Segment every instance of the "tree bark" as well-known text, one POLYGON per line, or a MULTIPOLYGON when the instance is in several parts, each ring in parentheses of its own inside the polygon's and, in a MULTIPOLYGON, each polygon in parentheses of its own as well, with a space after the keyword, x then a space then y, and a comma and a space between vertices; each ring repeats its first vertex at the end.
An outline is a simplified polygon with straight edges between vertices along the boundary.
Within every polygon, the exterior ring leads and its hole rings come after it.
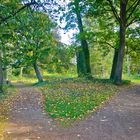
MULTIPOLYGON (((5 62, 3 65, 3 84, 6 85, 7 83, 7 68, 5 62)), ((2 59, 5 60, 6 60, 6 49, 4 44, 2 43, 1 56, 2 59)))
MULTIPOLYGON (((80 64, 77 64, 77 68, 78 76, 81 77, 81 76, 84 77, 91 77, 91 73, 90 60, 90 55, 89 51, 88 44, 85 38, 83 37, 84 38, 80 38, 81 44, 81 48, 79 52, 77 53, 80 53, 76 56, 78 56, 77 60, 79 60, 76 62, 80 64)), ((83 24, 82 22, 80 10, 79 3, 80 2, 75 0, 75 4, 77 20, 79 31, 80 34, 84 34, 83 24)))
POLYGON ((43 79, 40 72, 36 62, 34 62, 33 66, 38 80, 38 82, 43 82, 43 79))
POLYGON ((83 64, 85 64, 84 60, 85 62, 84 57, 84 55, 83 50, 78 50, 77 55, 76 53, 77 61, 77 69, 78 77, 84 77, 86 74, 86 68, 84 67, 87 67, 83 64))
POLYGON ((113 60, 112 67, 110 76, 110 80, 113 81, 114 81, 115 73, 115 72, 117 65, 118 51, 117 47, 116 49, 115 47, 113 60))
POLYGON ((119 40, 119 44, 118 55, 116 68, 115 72, 114 81, 115 84, 121 84, 122 82, 122 76, 123 64, 124 56, 125 46, 125 42, 126 26, 126 5, 125 1, 121 0, 120 3, 120 20, 121 18, 120 25, 119 40))
POLYGON ((82 46, 84 51, 85 56, 85 60, 86 72, 88 75, 91 75, 91 71, 90 62, 90 55, 87 41, 86 40, 82 40, 81 43, 82 46))

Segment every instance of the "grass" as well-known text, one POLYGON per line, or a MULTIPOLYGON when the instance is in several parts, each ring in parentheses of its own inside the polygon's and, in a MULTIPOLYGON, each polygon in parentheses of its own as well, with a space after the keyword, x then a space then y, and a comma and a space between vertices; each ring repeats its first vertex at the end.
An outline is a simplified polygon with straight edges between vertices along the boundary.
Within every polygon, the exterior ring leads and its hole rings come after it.
MULTIPOLYGON (((110 98, 122 88, 122 86, 117 86, 113 85, 111 81, 107 79, 94 79, 90 81, 86 79, 79 79, 75 78, 75 75, 69 75, 49 74, 44 76, 46 81, 45 81, 41 83, 37 83, 35 76, 29 77, 23 77, 22 79, 18 80, 18 78, 15 78, 15 82, 19 82, 29 83, 37 87, 41 88, 45 96, 45 108, 46 112, 48 112, 49 116, 54 119, 62 125, 65 126, 69 126, 74 122, 78 120, 80 120, 84 118, 102 106, 102 104, 109 100, 110 98)), ((130 85, 129 80, 132 80, 132 77, 126 78, 125 76, 125 81, 122 83, 127 84, 127 88, 130 85)), ((136 80, 135 77, 133 81, 136 80)))
MULTIPOLYGON (((46 84, 46 81, 49 82, 55 82, 59 81, 63 79, 72 78, 74 78, 78 75, 68 74, 60 74, 56 73, 52 74, 44 72, 42 72, 43 74, 43 80, 44 78, 45 82, 42 83, 42 84, 46 84)), ((14 83, 21 83, 19 82, 32 85, 38 85, 38 83, 40 86, 40 82, 39 84, 38 82, 38 81, 35 75, 27 75, 22 77, 16 76, 11 76, 10 78, 13 84, 14 83)))
POLYGON ((127 76, 129 75, 123 75, 123 78, 127 80, 129 80, 133 83, 136 84, 140 84, 140 74, 139 76, 137 75, 133 75, 127 76))
POLYGON ((12 83, 20 83, 31 84, 31 85, 35 83, 37 83, 37 78, 35 77, 26 76, 22 77, 17 76, 13 76, 10 78, 12 83))
POLYGON ((6 126, 8 115, 9 110, 11 106, 12 100, 13 100, 15 95, 17 92, 17 90, 13 87, 4 87, 4 91, 6 91, 2 94, 0 94, 0 139, 3 139, 3 133, 6 126))
POLYGON ((80 120, 84 118, 92 112, 96 111, 101 105, 110 99, 113 95, 119 91, 120 87, 118 87, 110 83, 105 82, 105 83, 89 81, 81 80, 72 80, 72 79, 67 81, 63 81, 53 85, 49 85, 42 87, 41 88, 45 95, 45 109, 48 113, 51 118, 53 118, 59 123, 64 126, 69 126, 74 122, 78 120, 80 120))

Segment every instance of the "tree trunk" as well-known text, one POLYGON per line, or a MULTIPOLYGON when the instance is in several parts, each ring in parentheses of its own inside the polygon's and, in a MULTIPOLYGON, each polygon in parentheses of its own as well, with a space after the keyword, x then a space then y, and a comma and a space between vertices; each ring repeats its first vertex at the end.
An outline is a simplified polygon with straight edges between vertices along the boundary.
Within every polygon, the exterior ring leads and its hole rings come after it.
POLYGON ((123 63, 124 56, 125 44, 125 29, 126 28, 122 27, 120 29, 120 46, 118 52, 117 67, 116 68, 114 80, 115 84, 121 84, 122 82, 122 77, 123 63))
POLYGON ((112 67, 110 76, 110 80, 114 81, 115 73, 115 72, 117 65, 118 51, 117 47, 116 49, 115 47, 113 60, 112 67))
MULTIPOLYGON (((3 70, 2 68, 3 74, 3 85, 7 85, 7 68, 5 62, 3 64, 3 70)), ((2 43, 1 56, 1 57, 4 61, 6 58, 6 50, 4 44, 2 43)))
POLYGON ((91 71, 90 62, 90 55, 87 41, 86 40, 82 40, 81 43, 82 46, 84 51, 85 56, 85 60, 86 72, 88 75, 91 75, 91 71))
POLYGON ((84 60, 85 62, 84 57, 84 55, 83 50, 78 50, 77 55, 76 53, 77 61, 77 69, 78 77, 84 77, 86 74, 86 68, 84 67, 87 67, 83 64, 85 64, 84 60))
POLYGON ((122 76, 123 64, 124 56, 125 46, 125 42, 126 26, 126 5, 125 1, 121 0, 120 3, 120 20, 121 18, 120 22, 120 26, 119 39, 119 44, 118 55, 116 68, 115 72, 114 81, 115 84, 121 84, 122 82, 122 76))
MULTIPOLYGON (((84 38, 80 38, 81 44, 81 48, 80 52, 77 53, 80 53, 76 56, 78 56, 77 60, 79 60, 76 62, 80 64, 77 64, 77 70, 78 68, 77 72, 79 72, 78 75, 78 76, 82 77, 80 76, 85 77, 91 77, 91 73, 90 62, 90 55, 89 51, 88 44, 85 38, 83 37, 84 38)), ((75 0, 76 13, 77 17, 79 32, 80 34, 84 34, 83 25, 80 12, 79 1, 77 1, 75 0)))
POLYGON ((36 62, 33 64, 33 66, 38 80, 38 82, 43 82, 43 79, 40 72, 36 62))

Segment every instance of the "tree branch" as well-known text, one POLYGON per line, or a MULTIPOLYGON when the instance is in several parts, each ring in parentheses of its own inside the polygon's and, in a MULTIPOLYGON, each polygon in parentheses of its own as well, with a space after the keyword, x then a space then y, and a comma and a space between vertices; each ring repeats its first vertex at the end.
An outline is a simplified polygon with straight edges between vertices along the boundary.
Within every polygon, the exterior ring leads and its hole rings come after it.
POLYGON ((138 18, 139 17, 135 17, 125 26, 128 27, 132 24, 138 21, 139 21, 138 18))
POLYGON ((115 17, 120 24, 121 20, 118 14, 116 9, 113 5, 112 1, 110 0, 106 0, 108 1, 113 13, 115 17))
POLYGON ((135 10, 140 3, 140 0, 136 0, 131 7, 127 10, 128 13, 128 10, 129 10, 133 7, 132 11, 130 13, 126 19, 128 22, 129 19, 132 15, 135 10), (135 5, 135 3, 136 3, 136 4, 135 5))
POLYGON ((129 54, 134 51, 140 53, 140 48, 136 49, 137 48, 131 48, 131 50, 129 50, 128 54, 129 54))
POLYGON ((136 4, 137 0, 135 0, 135 2, 127 9, 126 13, 130 11, 132 7, 136 4))
POLYGON ((101 43, 109 45, 111 48, 115 49, 115 47, 109 43, 105 41, 98 41, 101 43))
POLYGON ((34 1, 29 3, 28 3, 23 6, 13 13, 12 12, 9 16, 5 17, 1 17, 0 24, 0 25, 5 22, 11 18, 15 16, 21 11, 25 9, 25 8, 35 4, 38 4, 34 1))

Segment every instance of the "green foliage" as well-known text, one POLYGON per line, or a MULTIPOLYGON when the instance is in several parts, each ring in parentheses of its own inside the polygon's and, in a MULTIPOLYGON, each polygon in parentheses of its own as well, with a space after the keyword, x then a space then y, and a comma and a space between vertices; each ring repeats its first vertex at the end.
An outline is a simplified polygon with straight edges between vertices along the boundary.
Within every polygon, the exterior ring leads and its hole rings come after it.
MULTIPOLYGON (((45 67, 48 72, 53 73, 66 73, 73 67, 75 67, 73 63, 72 64, 71 60, 75 55, 75 49, 71 46, 63 45, 62 43, 58 43, 57 47, 53 48, 51 51, 51 55, 48 56, 47 59, 44 60, 48 62, 45 63, 47 63, 46 67, 45 67)), ((43 59, 42 61, 44 61, 43 59)))
MULTIPOLYGON (((74 37, 74 43, 71 45, 79 46, 79 40, 84 39, 88 42, 90 49, 90 57, 92 70, 92 74, 96 77, 103 77, 105 78, 109 76, 111 68, 113 55, 113 48, 119 48, 119 41, 118 36, 119 30, 119 25, 114 16, 110 6, 108 0, 98 0, 94 1, 90 0, 76 0, 67 2, 63 5, 58 1, 49 1, 50 7, 46 6, 44 11, 43 7, 39 7, 45 5, 45 1, 41 2, 40 0, 35 1, 38 2, 32 6, 27 7, 15 15, 11 15, 15 12, 23 6, 24 6, 21 0, 7 0, 1 1, 0 8, 0 50, 2 53, 2 67, 7 68, 12 66, 17 70, 13 70, 18 74, 18 68, 24 66, 24 71, 27 75, 27 69, 32 66, 32 63, 36 61, 39 66, 43 69, 51 73, 68 73, 69 71, 76 72, 76 64, 71 62, 71 58, 75 58, 75 52, 79 49, 73 49, 73 47, 62 44, 56 36, 58 36, 55 31, 60 29, 54 21, 55 18, 59 19, 59 16, 62 15, 60 19, 60 23, 64 21, 66 22, 66 26, 65 31, 71 29, 78 30, 78 19, 76 15, 79 13, 83 21, 83 27, 84 31, 81 33, 76 32, 77 38, 74 37), (11 16, 7 21, 2 22, 4 18, 10 16, 11 16), (52 9, 49 8, 52 6, 52 9), (76 38, 77 42, 75 42, 76 38)), ((139 13, 140 11, 138 7, 133 12, 132 10, 135 6, 135 2, 129 0, 127 7, 128 10, 127 15, 133 13, 128 20, 128 24, 132 22, 127 30, 126 35, 126 53, 131 57, 130 68, 131 74, 139 73, 139 69, 140 65, 139 60, 139 49, 139 34, 140 36, 139 27, 139 13)), ((114 8, 116 8, 118 14, 119 14, 120 2, 119 0, 114 1, 110 0, 113 4, 114 8)), ((127 73, 128 69, 127 57, 124 62, 124 73, 127 73)), ((27 0, 24 4, 32 1, 27 0)))
POLYGON ((47 56, 50 49, 50 47, 52 47, 53 42, 53 38, 52 34, 50 30, 52 29, 53 25, 47 15, 44 15, 40 13, 29 13, 25 12, 20 19, 20 24, 14 33, 14 35, 16 46, 16 50, 18 50, 18 53, 15 53, 14 55, 18 61, 19 65, 20 63, 23 65, 30 65, 34 63, 36 61, 40 59, 43 59, 43 57, 47 56))

